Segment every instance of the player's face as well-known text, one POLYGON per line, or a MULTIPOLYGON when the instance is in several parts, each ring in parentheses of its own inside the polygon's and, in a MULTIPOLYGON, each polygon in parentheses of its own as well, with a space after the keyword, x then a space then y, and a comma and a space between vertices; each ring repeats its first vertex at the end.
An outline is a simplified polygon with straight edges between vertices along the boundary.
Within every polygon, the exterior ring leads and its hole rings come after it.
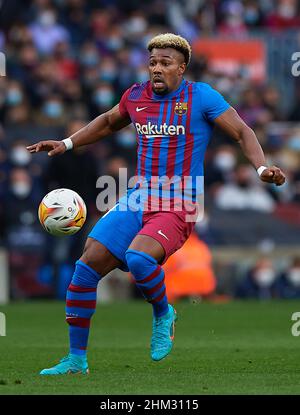
POLYGON ((157 94, 163 95, 175 90, 179 87, 184 72, 186 68, 186 64, 184 62, 184 56, 178 51, 174 49, 170 48, 162 49, 158 49, 154 48, 150 53, 149 64, 149 71, 150 79, 153 91, 157 94))

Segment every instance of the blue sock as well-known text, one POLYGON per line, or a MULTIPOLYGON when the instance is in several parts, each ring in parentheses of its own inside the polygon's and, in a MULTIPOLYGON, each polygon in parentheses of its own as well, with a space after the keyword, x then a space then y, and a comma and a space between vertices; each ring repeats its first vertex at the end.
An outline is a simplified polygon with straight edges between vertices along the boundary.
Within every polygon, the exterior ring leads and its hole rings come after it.
POLYGON ((86 356, 86 352, 88 341, 89 331, 91 318, 94 313, 96 308, 97 290, 97 286, 101 276, 95 271, 83 262, 79 260, 77 262, 72 280, 68 288, 66 300, 66 320, 69 325, 70 353, 82 357, 86 356))
POLYGON ((154 317, 160 317, 164 315, 168 312, 168 302, 166 294, 166 289, 164 281, 164 271, 153 257, 145 253, 130 249, 128 249, 125 254, 128 267, 130 271, 135 279, 137 287, 139 288, 147 301, 152 304, 153 310, 154 317))

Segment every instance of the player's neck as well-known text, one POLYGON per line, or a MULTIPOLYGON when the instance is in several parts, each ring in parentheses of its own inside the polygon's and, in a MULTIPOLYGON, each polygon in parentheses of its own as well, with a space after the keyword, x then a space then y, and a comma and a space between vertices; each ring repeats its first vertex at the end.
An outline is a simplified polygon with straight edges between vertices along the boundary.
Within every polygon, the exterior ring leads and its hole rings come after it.
POLYGON ((173 96, 173 94, 180 90, 182 86, 182 82, 184 81, 184 78, 181 78, 179 82, 176 83, 173 88, 168 90, 165 94, 159 95, 161 94, 156 94, 154 90, 152 90, 153 94, 153 96, 157 99, 162 100, 168 98, 168 97, 173 96))
POLYGON ((183 79, 183 77, 181 77, 173 88, 168 91, 168 93, 172 93, 179 89, 180 85, 181 86, 183 79))

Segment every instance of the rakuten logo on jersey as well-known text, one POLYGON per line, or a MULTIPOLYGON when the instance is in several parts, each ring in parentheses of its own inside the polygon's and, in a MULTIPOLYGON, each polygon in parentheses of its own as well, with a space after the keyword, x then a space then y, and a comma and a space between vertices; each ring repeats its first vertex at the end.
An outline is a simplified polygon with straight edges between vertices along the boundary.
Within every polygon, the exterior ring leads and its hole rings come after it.
POLYGON ((151 137, 176 136, 184 134, 185 134, 185 127, 181 125, 167 125, 165 122, 164 124, 159 126, 155 125, 150 122, 146 124, 135 123, 135 126, 138 134, 142 134, 146 136, 147 137, 151 137))

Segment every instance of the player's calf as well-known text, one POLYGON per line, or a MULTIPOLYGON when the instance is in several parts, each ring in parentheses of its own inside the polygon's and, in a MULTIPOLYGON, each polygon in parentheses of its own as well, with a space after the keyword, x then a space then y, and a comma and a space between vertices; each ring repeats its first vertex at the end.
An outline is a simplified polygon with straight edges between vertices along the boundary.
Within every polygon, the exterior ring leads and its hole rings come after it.
POLYGON ((175 329, 176 313, 173 307, 168 304, 164 279, 164 271, 153 257, 143 252, 129 249, 126 252, 126 258, 128 267, 135 279, 137 287, 139 288, 147 301, 152 304, 153 310, 153 320, 151 346, 151 356, 153 360, 157 361, 162 359, 168 355, 172 349, 175 329))
POLYGON ((137 286, 147 301, 152 304, 154 316, 160 317, 168 312, 168 304, 164 279, 164 272, 162 268, 153 257, 143 252, 131 249, 126 250, 126 259, 128 267, 134 278, 137 286))
POLYGON ((66 320, 69 325, 70 349, 70 353, 79 356, 85 356, 87 347, 90 325, 91 319, 96 309, 97 293, 97 287, 98 283, 101 278, 94 270, 83 262, 79 260, 76 263, 75 271, 71 283, 68 288, 66 300, 66 320))

